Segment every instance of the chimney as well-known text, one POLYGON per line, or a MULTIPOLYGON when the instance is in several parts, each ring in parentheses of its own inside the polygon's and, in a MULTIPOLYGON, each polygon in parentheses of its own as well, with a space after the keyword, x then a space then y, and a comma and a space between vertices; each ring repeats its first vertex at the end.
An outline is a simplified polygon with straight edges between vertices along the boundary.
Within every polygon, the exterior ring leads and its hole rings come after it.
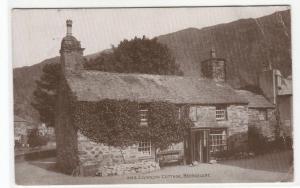
POLYGON ((66 36, 67 34, 67 36, 71 36, 72 34, 72 20, 69 20, 69 18, 66 22, 67 30, 66 36))
POLYGON ((79 41, 73 36, 72 35, 72 20, 68 20, 66 21, 67 31, 66 36, 62 39, 61 44, 60 55, 61 55, 60 59, 63 72, 63 73, 67 74, 68 73, 75 74, 80 73, 83 68, 84 59, 83 56, 83 52, 84 48, 81 48, 81 46, 80 41, 79 41))
POLYGON ((210 51, 210 58, 206 60, 202 61, 201 66, 202 75, 207 78, 212 79, 217 82, 225 82, 226 78, 226 69, 225 64, 226 60, 222 58, 217 58, 215 49, 213 46, 210 51))

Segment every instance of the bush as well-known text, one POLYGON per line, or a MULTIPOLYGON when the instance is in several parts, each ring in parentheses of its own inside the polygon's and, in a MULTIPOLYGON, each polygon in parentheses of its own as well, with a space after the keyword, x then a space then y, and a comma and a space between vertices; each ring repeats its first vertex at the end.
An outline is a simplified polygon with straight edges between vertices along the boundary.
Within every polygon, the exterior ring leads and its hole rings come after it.
POLYGON ((30 147, 32 147, 43 146, 47 144, 48 140, 48 138, 47 137, 39 136, 38 131, 38 129, 34 129, 29 133, 28 138, 28 143, 30 147))
POLYGON ((282 150, 287 148, 289 144, 287 140, 283 140, 285 139, 283 137, 279 137, 272 141, 268 141, 267 137, 263 136, 259 131, 257 128, 251 127, 248 132, 249 136, 249 149, 257 154, 261 154, 278 150, 282 150))
POLYGON ((266 136, 265 138, 262 134, 261 135, 258 129, 254 127, 249 127, 248 131, 248 135, 249 149, 257 154, 262 154, 268 151, 269 150, 268 146, 269 146, 266 136))

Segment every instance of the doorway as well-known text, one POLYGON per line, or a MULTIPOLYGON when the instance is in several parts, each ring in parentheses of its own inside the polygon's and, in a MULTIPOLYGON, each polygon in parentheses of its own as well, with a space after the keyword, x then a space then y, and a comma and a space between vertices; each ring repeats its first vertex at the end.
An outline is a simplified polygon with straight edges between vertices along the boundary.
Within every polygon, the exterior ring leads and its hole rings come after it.
POLYGON ((188 163, 192 163, 192 162, 196 161, 199 163, 205 163, 209 162, 209 129, 197 129, 193 130, 194 129, 190 130, 189 134, 186 139, 185 143, 186 157, 188 163))

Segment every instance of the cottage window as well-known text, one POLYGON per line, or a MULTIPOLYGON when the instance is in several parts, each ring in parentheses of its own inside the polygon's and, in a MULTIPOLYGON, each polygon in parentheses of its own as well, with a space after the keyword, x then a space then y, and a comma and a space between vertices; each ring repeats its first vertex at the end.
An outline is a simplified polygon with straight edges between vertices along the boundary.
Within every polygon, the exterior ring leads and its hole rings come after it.
POLYGON ((191 121, 196 122, 197 120, 197 107, 195 106, 191 106, 190 109, 190 117, 191 121))
POLYGON ((178 107, 177 110, 177 117, 179 121, 181 118, 181 114, 182 112, 181 107, 178 107))
POLYGON ((221 152, 227 150, 227 139, 226 130, 211 130, 210 135, 210 153, 215 154, 213 153, 221 152))
POLYGON ((260 111, 259 109, 259 113, 258 116, 260 121, 263 121, 268 120, 267 111, 266 109, 261 109, 260 111))
POLYGON ((227 118, 227 110, 226 106, 217 106, 216 109, 216 119, 217 121, 226 120, 227 118))
POLYGON ((148 109, 142 106, 141 106, 139 110, 140 124, 140 126, 148 126, 148 109))
POLYGON ((142 155, 147 156, 151 156, 151 141, 142 141, 138 143, 138 150, 142 155))

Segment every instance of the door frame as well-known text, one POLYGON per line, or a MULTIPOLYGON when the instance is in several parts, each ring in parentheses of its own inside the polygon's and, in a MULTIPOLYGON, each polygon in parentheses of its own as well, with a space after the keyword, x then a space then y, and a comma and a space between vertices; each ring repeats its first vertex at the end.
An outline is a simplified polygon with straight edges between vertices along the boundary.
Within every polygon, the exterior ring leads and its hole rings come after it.
POLYGON ((227 127, 192 127, 188 129, 187 128, 184 138, 184 163, 187 164, 192 164, 193 161, 195 161, 195 153, 194 149, 195 145, 195 134, 201 132, 201 131, 205 131, 209 132, 207 134, 207 158, 206 162, 209 162, 210 160, 210 134, 211 130, 216 129, 225 129, 227 137, 228 133, 227 127))
POLYGON ((185 159, 185 163, 190 164, 194 161, 195 161, 195 143, 196 134, 202 132, 206 133, 207 136, 206 141, 207 152, 206 161, 204 162, 209 162, 210 157, 209 152, 209 141, 210 135, 209 137, 210 128, 206 128, 200 127, 202 128, 197 127, 193 127, 189 129, 188 128, 187 133, 184 138, 184 149, 185 159))

